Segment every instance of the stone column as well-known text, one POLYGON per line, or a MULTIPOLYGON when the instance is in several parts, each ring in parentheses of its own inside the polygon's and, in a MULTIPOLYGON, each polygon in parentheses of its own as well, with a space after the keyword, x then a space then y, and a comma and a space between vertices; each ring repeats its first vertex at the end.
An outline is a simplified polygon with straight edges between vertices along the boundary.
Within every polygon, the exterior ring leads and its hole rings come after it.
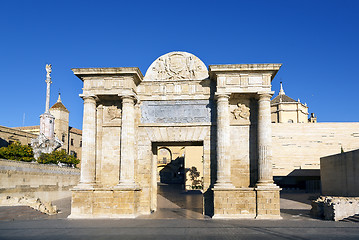
POLYGON ((117 186, 119 188, 125 188, 132 189, 137 187, 134 180, 134 171, 135 149, 135 113, 134 108, 135 100, 134 96, 130 95, 125 95, 127 96, 122 96, 122 118, 120 140, 121 147, 120 158, 120 180, 117 186))
POLYGON ((45 113, 49 113, 50 97, 50 84, 52 83, 51 81, 51 77, 50 75, 52 71, 52 65, 50 64, 46 64, 46 66, 47 76, 45 81, 47 85, 46 98, 46 102, 45 113))
POLYGON ((229 153, 230 145, 230 133, 229 98, 229 94, 217 94, 217 155, 217 180, 213 188, 235 188, 232 184, 230 179, 231 173, 231 165, 229 153))
POLYGON ((97 184, 101 183, 101 178, 102 160, 102 148, 103 128, 103 110, 104 108, 102 104, 100 104, 97 108, 97 121, 96 140, 96 182, 97 184))
POLYGON ((84 101, 83 123, 82 136, 82 148, 81 169, 80 184, 75 188, 86 189, 93 189, 95 182, 96 155, 96 103, 95 96, 81 96, 84 101))
POLYGON ((272 160, 272 145, 271 122, 271 113, 270 104, 271 94, 267 93, 262 93, 264 94, 259 94, 258 107, 258 172, 259 178, 257 183, 257 187, 262 186, 273 186, 272 160))

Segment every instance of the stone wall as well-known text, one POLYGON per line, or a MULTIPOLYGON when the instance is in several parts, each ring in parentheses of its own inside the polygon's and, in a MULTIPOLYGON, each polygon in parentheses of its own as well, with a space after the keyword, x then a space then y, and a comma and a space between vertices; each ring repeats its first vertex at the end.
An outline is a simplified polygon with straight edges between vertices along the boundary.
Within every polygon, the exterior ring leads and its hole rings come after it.
POLYGON ((342 147, 345 152, 359 148, 359 123, 303 123, 299 124, 283 123, 272 123, 273 158, 273 176, 289 176, 294 171, 299 172, 308 169, 320 169, 320 158, 326 156, 340 153, 342 147))
POLYGON ((359 214, 359 197, 340 197, 324 196, 320 196, 317 200, 313 201, 312 204, 311 215, 317 218, 322 218, 326 220, 330 220, 339 221, 357 214, 359 214))
POLYGON ((46 201, 51 201, 59 198, 66 197, 71 195, 70 189, 78 183, 80 175, 80 169, 61 167, 54 165, 43 165, 35 163, 31 163, 0 159, 0 195, 6 195, 19 196, 28 195, 34 197, 39 197, 46 201))
POLYGON ((322 186, 322 191, 323 195, 336 196, 355 197, 359 197, 359 187, 358 189, 359 181, 359 150, 355 150, 353 151, 347 152, 330 156, 324 157, 320 159, 321 167, 320 167, 322 186))

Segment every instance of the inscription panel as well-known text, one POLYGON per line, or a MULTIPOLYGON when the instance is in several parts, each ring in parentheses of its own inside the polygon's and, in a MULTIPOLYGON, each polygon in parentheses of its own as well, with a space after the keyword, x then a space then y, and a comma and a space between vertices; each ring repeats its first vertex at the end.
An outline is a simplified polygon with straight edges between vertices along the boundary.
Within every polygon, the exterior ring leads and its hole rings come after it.
POLYGON ((211 114, 213 107, 213 102, 210 100, 179 100, 175 101, 143 101, 141 107, 141 123, 188 123, 211 122, 211 114))

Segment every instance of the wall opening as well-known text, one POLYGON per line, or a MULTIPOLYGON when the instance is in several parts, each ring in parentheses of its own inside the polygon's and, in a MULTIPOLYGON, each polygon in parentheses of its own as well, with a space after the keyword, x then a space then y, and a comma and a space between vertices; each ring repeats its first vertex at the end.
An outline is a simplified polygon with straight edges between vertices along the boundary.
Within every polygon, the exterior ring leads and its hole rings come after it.
POLYGON ((157 189, 157 211, 164 211, 170 208, 180 208, 188 213, 190 212, 203 214, 203 163, 203 141, 191 141, 189 142, 156 142, 152 143, 154 158, 153 158, 156 163, 156 171, 152 174, 156 174, 156 183, 153 183, 157 189))

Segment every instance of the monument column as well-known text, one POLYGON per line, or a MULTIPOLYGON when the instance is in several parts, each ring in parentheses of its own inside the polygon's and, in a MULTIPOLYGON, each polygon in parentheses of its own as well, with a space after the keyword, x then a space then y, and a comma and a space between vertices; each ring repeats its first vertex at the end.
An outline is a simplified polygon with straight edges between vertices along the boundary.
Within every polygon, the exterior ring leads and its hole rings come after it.
POLYGON ((46 66, 47 76, 45 81, 47 85, 46 96, 46 102, 45 113, 49 113, 50 97, 50 84, 52 84, 51 80, 51 76, 50 75, 52 71, 52 65, 50 64, 46 64, 46 66))
POLYGON ((259 177, 258 178, 257 187, 270 185, 273 186, 272 160, 272 145, 271 122, 271 112, 270 105, 271 93, 259 93, 258 108, 258 173, 259 177))
POLYGON ((82 139, 82 150, 81 169, 80 184, 75 188, 93 188, 95 181, 96 156, 96 103, 95 96, 82 95, 84 102, 83 122, 82 139))
POLYGON ((126 95, 122 97, 122 118, 120 140, 121 147, 120 160, 120 180, 117 186, 119 188, 127 188, 132 189, 137 187, 134 180, 134 171, 135 149, 135 114, 134 110, 135 98, 133 95, 126 95))
POLYGON ((230 179, 231 173, 231 164, 229 155, 230 143, 230 133, 229 98, 229 94, 216 94, 217 100, 217 180, 213 188, 235 188, 232 184, 230 179))

